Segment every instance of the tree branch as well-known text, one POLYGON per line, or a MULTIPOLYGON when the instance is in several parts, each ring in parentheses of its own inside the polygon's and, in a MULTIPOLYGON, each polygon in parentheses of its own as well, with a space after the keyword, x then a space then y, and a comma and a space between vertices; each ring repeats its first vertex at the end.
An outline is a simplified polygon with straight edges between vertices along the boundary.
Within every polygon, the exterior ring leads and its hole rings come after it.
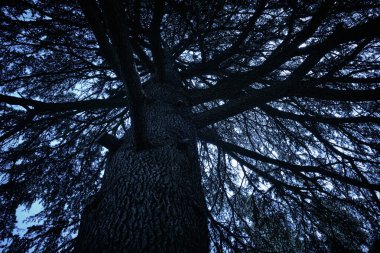
MULTIPOLYGON (((310 32, 305 27, 304 32, 300 32, 298 36, 294 39, 292 43, 286 46, 279 46, 267 59, 264 63, 247 72, 232 75, 222 80, 216 85, 211 88, 193 91, 191 98, 192 104, 195 105, 217 99, 222 99, 240 91, 241 89, 245 88, 250 84, 261 79, 265 75, 271 72, 293 56, 297 55, 297 51, 302 51, 306 49, 299 49, 298 46, 302 42, 306 35, 311 35, 310 32)), ((326 39, 317 45, 312 46, 313 50, 310 55, 292 76, 292 80, 294 78, 301 79, 306 72, 312 68, 325 53, 345 42, 360 40, 366 38, 380 37, 380 31, 376 28, 380 26, 380 18, 375 18, 365 23, 349 28, 339 28, 326 39)), ((310 24, 311 28, 316 28, 310 24)))
POLYGON ((262 106, 269 102, 277 100, 286 97, 294 97, 311 98, 323 100, 344 101, 360 102, 363 101, 375 101, 380 100, 380 87, 372 90, 337 90, 325 88, 307 87, 301 86, 301 85, 284 82, 282 85, 278 84, 260 90, 252 89, 245 91, 247 94, 236 99, 230 101, 225 104, 204 112, 200 113, 194 115, 194 120, 199 128, 215 123, 236 115, 253 108, 262 106))
POLYGON ((268 74, 295 55, 300 44, 309 38, 318 28, 328 13, 328 8, 332 2, 326 1, 320 7, 313 16, 313 17, 306 27, 296 34, 291 43, 287 43, 285 39, 262 64, 249 71, 232 75, 222 80, 216 85, 211 88, 195 91, 192 95, 191 100, 194 105, 225 97, 235 93, 246 87, 253 82, 260 80, 264 75, 268 74))
POLYGON ((94 34, 96 39, 98 42, 102 53, 105 58, 117 75, 120 75, 118 65, 118 60, 113 51, 112 46, 109 41, 107 37, 107 33, 103 22, 101 19, 101 13, 97 5, 95 0, 79 0, 80 5, 82 10, 86 17, 94 34))
POLYGON ((315 116, 305 115, 301 115, 283 111, 279 110, 267 105, 264 105, 259 108, 269 115, 273 117, 278 117, 295 121, 300 122, 310 122, 325 123, 329 124, 334 125, 349 123, 371 123, 380 124, 380 118, 368 116, 348 117, 341 118, 337 117, 328 117, 316 115, 315 116))
POLYGON ((253 89, 248 93, 236 99, 230 101, 223 105, 219 106, 207 111, 200 113, 194 115, 194 120, 199 129, 206 126, 236 115, 252 108, 263 105, 271 101, 281 98, 285 96, 289 87, 285 85, 276 85, 259 90, 253 89))
POLYGON ((101 0, 100 2, 102 10, 104 14, 106 26, 108 28, 114 51, 118 58, 120 72, 120 76, 127 89, 130 104, 131 120, 135 144, 137 149, 143 149, 148 147, 149 145, 147 134, 147 130, 145 110, 145 95, 142 89, 140 79, 135 65, 132 47, 129 40, 129 32, 128 21, 126 17, 125 9, 120 1, 116 0, 109 1, 101 0))
POLYGON ((194 64, 191 68, 185 70, 180 73, 183 78, 189 78, 195 75, 198 75, 206 73, 209 71, 218 69, 218 65, 222 62, 226 60, 230 57, 237 53, 239 53, 240 49, 244 43, 245 40, 254 27, 258 19, 261 15, 265 9, 266 1, 260 0, 257 5, 255 9, 255 13, 249 19, 246 26, 241 33, 235 42, 228 48, 222 52, 216 55, 211 61, 194 64))
POLYGON ((102 133, 96 140, 96 142, 102 146, 103 146, 109 150, 109 151, 114 152, 118 149, 121 144, 122 141, 119 139, 110 134, 106 133, 102 133))
POLYGON ((165 1, 161 0, 156 0, 154 6, 154 12, 150 27, 149 39, 152 52, 153 60, 155 64, 155 76, 158 82, 160 82, 166 79, 165 74, 165 55, 162 46, 162 42, 160 30, 161 23, 164 13, 165 1))
POLYGON ((211 143, 220 147, 226 150, 228 150, 250 158, 256 160, 266 163, 279 166, 296 173, 302 172, 317 173, 330 178, 335 179, 343 183, 352 185, 357 187, 380 191, 380 185, 361 181, 351 178, 343 176, 335 172, 327 170, 325 168, 318 166, 305 166, 293 164, 279 160, 264 156, 258 153, 244 148, 231 143, 226 142, 221 140, 216 137, 212 137, 206 134, 202 134, 204 135, 200 135, 201 139, 207 142, 211 143))
POLYGON ((322 88, 302 86, 297 86, 288 93, 289 96, 301 97, 306 98, 311 98, 323 100, 346 101, 358 102, 365 101, 376 101, 380 100, 380 88, 377 88, 369 90, 339 90, 326 88, 322 88))
POLYGON ((25 107, 33 107, 33 112, 37 114, 41 114, 54 112, 75 111, 83 111, 109 108, 128 107, 128 100, 123 98, 105 99, 97 99, 81 101, 69 102, 55 103, 51 103, 43 102, 35 100, 4 95, 0 95, 0 103, 3 103, 11 105, 17 105, 25 107))

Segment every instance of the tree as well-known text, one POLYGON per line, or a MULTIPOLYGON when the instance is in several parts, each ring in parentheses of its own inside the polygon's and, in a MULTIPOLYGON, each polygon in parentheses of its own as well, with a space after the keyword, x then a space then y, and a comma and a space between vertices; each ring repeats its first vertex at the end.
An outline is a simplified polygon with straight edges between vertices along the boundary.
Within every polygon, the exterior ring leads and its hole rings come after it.
POLYGON ((380 4, 376 1, 294 1, 264 0, 248 1, 162 1, 90 0, 68 1, 2 0, 0 6, 0 70, 0 123, 0 179, 1 241, 8 252, 67 252, 366 252, 379 235, 380 197, 380 113, 379 109, 380 91, 380 4), (16 209, 21 205, 29 206, 39 201, 44 209, 34 217, 40 224, 29 227, 25 235, 15 233, 16 209))

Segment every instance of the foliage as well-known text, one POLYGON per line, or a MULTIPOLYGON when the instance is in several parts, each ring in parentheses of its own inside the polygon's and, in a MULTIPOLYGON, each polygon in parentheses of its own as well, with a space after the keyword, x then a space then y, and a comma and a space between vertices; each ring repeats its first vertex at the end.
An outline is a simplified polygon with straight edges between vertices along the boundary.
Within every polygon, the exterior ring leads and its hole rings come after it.
MULTIPOLYGON (((11 252, 25 252, 28 248, 43 252, 71 251, 81 212, 88 201, 99 189, 107 154, 96 142, 106 132, 122 139, 129 128, 143 129, 143 86, 149 82, 175 81, 185 89, 192 120, 198 128, 200 161, 203 168, 203 181, 210 213, 210 231, 213 252, 359 252, 369 250, 373 240, 379 236, 380 197, 380 112, 379 108, 380 92, 380 6, 378 1, 282 1, 278 0, 236 1, 165 1, 89 0, 73 1, 3 0, 0 4, 0 174, 0 238, 11 252), (21 205, 29 206, 38 200, 45 207, 35 218, 42 224, 30 227, 25 235, 14 234, 16 209, 21 205), (171 77, 165 69, 169 66, 177 74, 171 77), (109 15, 113 11, 121 15, 109 15)), ((143 131, 134 137, 141 148, 146 148, 143 131)))

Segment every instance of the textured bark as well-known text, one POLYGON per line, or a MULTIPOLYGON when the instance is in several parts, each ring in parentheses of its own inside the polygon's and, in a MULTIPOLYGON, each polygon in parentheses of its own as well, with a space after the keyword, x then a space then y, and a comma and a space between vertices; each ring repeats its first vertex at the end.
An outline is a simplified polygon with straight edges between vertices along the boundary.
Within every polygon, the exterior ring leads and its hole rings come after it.
POLYGON ((84 211, 80 228, 75 252, 205 252, 209 252, 209 244, 205 201, 201 183, 200 169, 197 157, 195 127, 186 118, 187 110, 183 105, 184 98, 178 90, 169 85, 162 84, 146 88, 148 97, 159 99, 149 101, 147 105, 148 132, 151 148, 139 151, 134 148, 133 138, 127 138, 121 146, 112 155, 104 175, 102 189, 84 211))

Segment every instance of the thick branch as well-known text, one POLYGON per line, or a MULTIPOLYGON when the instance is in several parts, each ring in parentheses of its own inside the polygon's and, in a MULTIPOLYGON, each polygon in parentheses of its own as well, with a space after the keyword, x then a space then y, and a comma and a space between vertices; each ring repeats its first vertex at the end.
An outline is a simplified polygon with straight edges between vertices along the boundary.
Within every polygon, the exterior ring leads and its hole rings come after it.
POLYGON ((101 19, 101 13, 97 5, 95 0, 79 0, 80 5, 83 12, 88 21, 97 41, 99 42, 100 49, 103 54, 105 58, 117 75, 120 75, 118 67, 117 59, 112 49, 112 45, 109 42, 105 28, 103 23, 101 19))
POLYGON ((273 86, 258 90, 252 90, 247 94, 229 102, 223 105, 201 113, 195 115, 194 120, 199 128, 212 124, 241 113, 252 108, 263 105, 271 101, 273 101, 282 97, 287 93, 288 86, 273 86))
POLYGON ((3 103, 11 105, 17 105, 25 107, 33 107, 33 111, 38 114, 54 112, 75 111, 83 111, 109 108, 128 107, 128 100, 122 98, 108 99, 97 99, 81 101, 71 102, 55 103, 51 103, 43 102, 35 100, 4 95, 0 95, 0 103, 3 103))
POLYGON ((112 135, 107 133, 104 133, 98 137, 96 141, 97 143, 106 148, 110 151, 113 152, 117 150, 121 144, 122 141, 112 135))
POLYGON ((137 149, 143 149, 148 147, 147 132, 145 109, 145 96, 141 86, 140 79, 135 65, 132 47, 129 40, 129 29, 126 17, 125 9, 121 2, 116 0, 108 1, 104 0, 100 1, 102 9, 104 13, 107 28, 108 28, 112 43, 113 49, 119 60, 120 77, 126 86, 130 103, 131 118, 131 122, 134 134, 134 138, 137 149))
POLYGON ((134 37, 131 41, 131 44, 135 52, 139 59, 141 64, 146 68, 147 68, 149 72, 154 73, 155 69, 154 70, 154 65, 153 63, 140 44, 139 45, 138 39, 134 37))
POLYGON ((154 5, 154 12, 152 22, 151 22, 149 38, 152 52, 153 60, 155 64, 155 76, 158 82, 165 80, 165 55, 162 46, 162 42, 160 30, 161 23, 164 13, 164 9, 165 1, 157 0, 154 5))
POLYGON ((358 102, 365 101, 375 101, 380 100, 380 88, 369 90, 336 90, 325 88, 308 87, 287 83, 286 82, 282 85, 278 84, 259 90, 252 89, 249 91, 245 90, 247 94, 236 99, 230 101, 225 104, 195 115, 194 120, 199 128, 215 123, 236 115, 253 108, 262 106, 269 102, 277 100, 286 97, 294 97, 311 98, 323 100, 346 101, 358 102))

